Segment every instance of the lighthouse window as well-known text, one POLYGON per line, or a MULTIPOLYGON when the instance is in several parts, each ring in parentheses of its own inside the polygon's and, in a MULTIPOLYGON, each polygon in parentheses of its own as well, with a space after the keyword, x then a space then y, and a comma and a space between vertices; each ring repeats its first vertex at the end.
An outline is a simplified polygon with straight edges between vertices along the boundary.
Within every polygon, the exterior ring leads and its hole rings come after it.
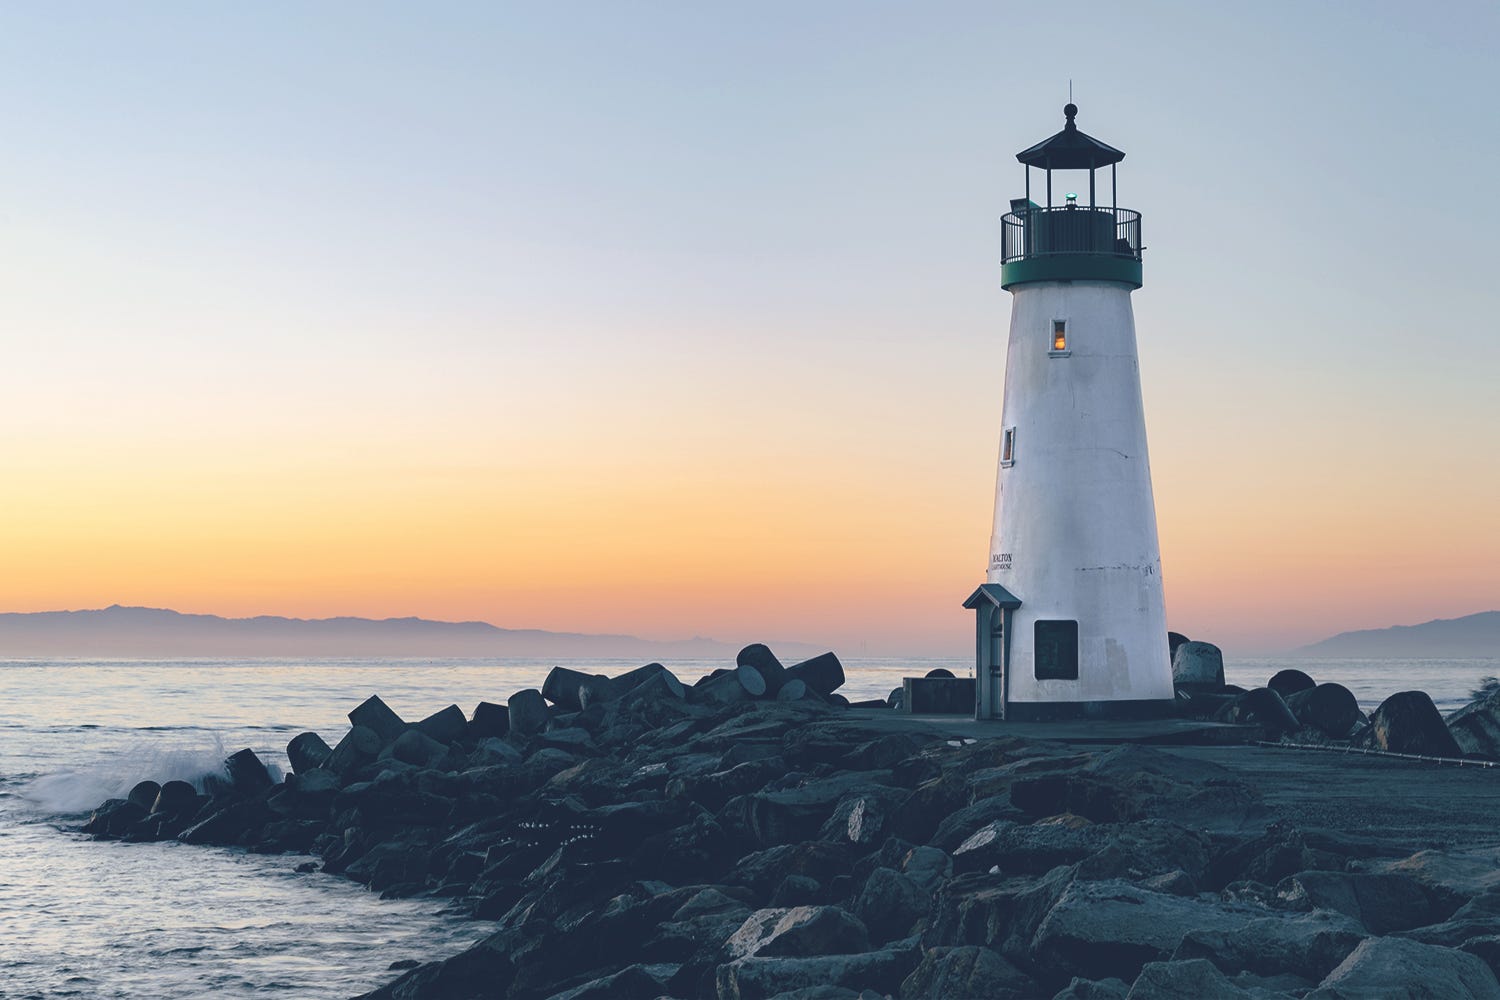
POLYGON ((1065 357, 1069 355, 1066 320, 1052 320, 1052 330, 1051 345, 1049 351, 1049 357, 1065 357))
POLYGON ((1039 620, 1034 623, 1034 662, 1035 678, 1039 680, 1048 679, 1077 680, 1078 676, 1078 624, 1076 620, 1039 620))
POLYGON ((1004 429, 1002 441, 1001 458, 1001 465, 1006 468, 1014 464, 1016 427, 1009 427, 1004 429))

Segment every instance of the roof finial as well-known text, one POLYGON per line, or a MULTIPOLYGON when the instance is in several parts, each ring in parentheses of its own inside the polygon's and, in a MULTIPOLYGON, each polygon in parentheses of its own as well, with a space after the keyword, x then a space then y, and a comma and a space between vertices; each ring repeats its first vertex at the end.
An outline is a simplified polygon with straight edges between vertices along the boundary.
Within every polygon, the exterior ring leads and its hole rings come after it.
POLYGON ((1064 111, 1066 122, 1065 128, 1070 130, 1077 128, 1074 119, 1078 111, 1077 106, 1070 101, 1065 107, 1064 111))

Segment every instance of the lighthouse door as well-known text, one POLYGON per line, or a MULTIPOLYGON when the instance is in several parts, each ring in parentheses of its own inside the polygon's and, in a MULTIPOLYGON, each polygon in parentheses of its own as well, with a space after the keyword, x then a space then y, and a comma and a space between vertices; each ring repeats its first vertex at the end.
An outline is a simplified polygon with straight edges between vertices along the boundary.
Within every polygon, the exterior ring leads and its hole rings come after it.
POLYGON ((997 606, 992 613, 992 626, 989 640, 990 644, 987 658, 990 675, 987 693, 992 700, 990 707, 990 718, 1005 719, 1007 689, 1005 656, 1004 623, 1010 612, 997 606))

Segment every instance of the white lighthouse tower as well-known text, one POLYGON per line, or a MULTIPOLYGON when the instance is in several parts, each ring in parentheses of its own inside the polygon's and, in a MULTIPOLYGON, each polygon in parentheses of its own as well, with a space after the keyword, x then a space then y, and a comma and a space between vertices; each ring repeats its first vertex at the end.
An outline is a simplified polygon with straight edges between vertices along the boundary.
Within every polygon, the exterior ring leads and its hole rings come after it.
POLYGON ((976 717, 1017 719, 1155 714, 1174 699, 1154 501, 1150 475, 1131 293, 1142 285, 1140 213, 1117 207, 1116 167, 1126 154, 1076 129, 1077 106, 1069 103, 1063 130, 1017 155, 1026 172, 1026 198, 1014 200, 1003 220, 1002 287, 1014 295, 1007 356, 993 532, 985 583, 965 603, 977 616, 976 717), (1070 191, 1054 204, 1054 171, 1086 171, 1087 201, 1070 191), (1045 205, 1032 202, 1032 168, 1045 173, 1045 205), (1110 202, 1100 199, 1096 172, 1109 167, 1110 202))

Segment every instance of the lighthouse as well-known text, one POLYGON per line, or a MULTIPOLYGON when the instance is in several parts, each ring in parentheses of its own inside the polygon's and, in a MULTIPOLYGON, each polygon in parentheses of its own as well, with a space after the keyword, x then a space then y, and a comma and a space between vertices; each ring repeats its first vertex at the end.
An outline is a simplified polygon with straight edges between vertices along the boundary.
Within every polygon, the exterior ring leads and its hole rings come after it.
POLYGON ((1025 197, 1014 200, 1002 221, 1001 285, 1012 297, 998 457, 996 496, 986 580, 963 605, 976 613, 976 718, 1021 720, 1158 714, 1174 697, 1131 292, 1142 286, 1141 214, 1118 205, 1117 168, 1125 153, 1078 130, 1076 104, 1067 104, 1064 129, 1017 155, 1026 175, 1025 197), (1107 167, 1108 201, 1102 196, 1107 167))

